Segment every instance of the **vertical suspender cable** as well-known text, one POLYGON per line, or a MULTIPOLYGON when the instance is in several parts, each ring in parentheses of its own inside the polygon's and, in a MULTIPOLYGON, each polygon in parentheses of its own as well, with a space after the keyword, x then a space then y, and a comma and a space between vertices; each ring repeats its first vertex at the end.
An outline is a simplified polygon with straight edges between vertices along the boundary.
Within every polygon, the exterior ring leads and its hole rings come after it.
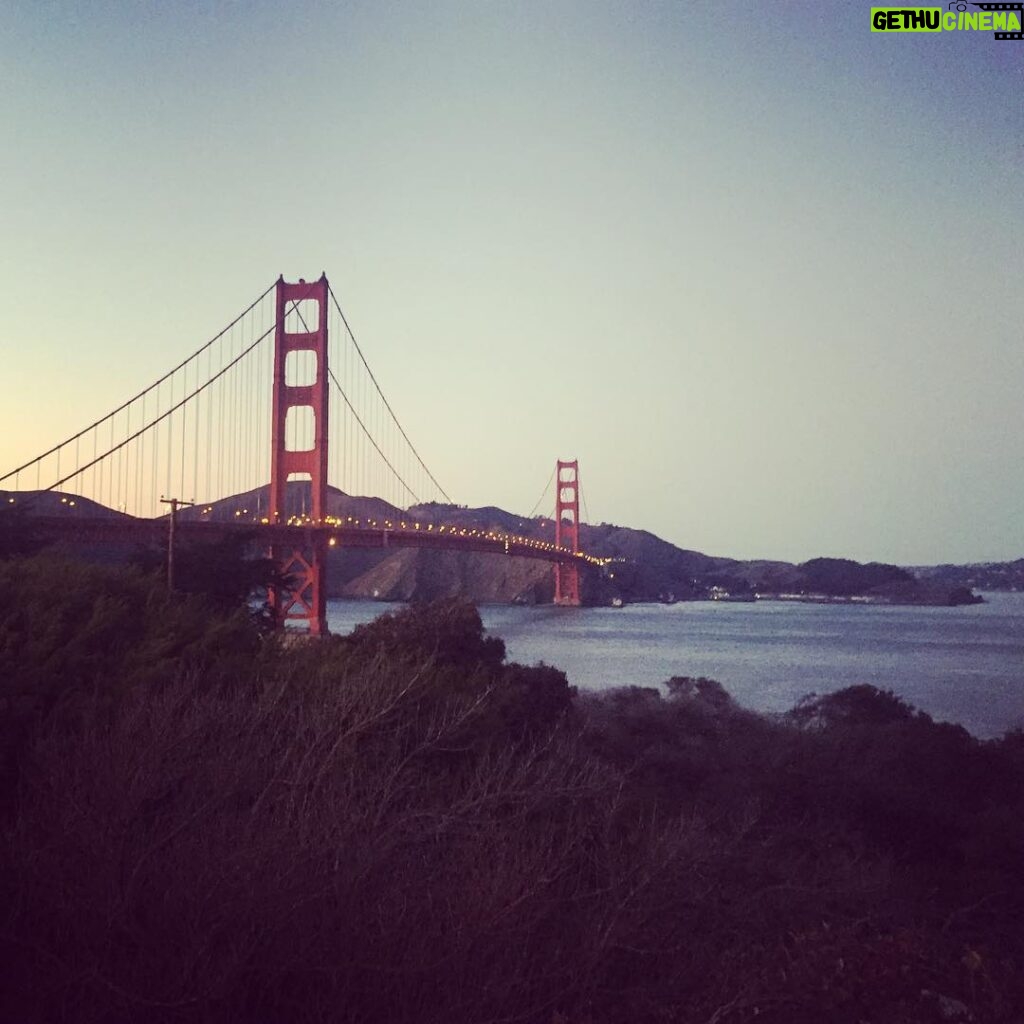
MULTIPOLYGON (((102 504, 104 499, 104 490, 106 483, 106 476, 104 464, 102 458, 97 467, 98 473, 98 484, 96 492, 93 497, 97 502, 102 504)), ((99 436, 100 430, 98 426, 93 435, 94 441, 94 447, 97 453, 99 452, 99 436)))
MULTIPOLYGON (((150 496, 149 506, 146 512, 150 515, 154 515, 157 508, 156 501, 156 492, 158 476, 158 454, 161 424, 159 419, 154 429, 151 455, 152 461, 149 484, 150 496)), ((159 416, 161 406, 160 393, 160 385, 157 386, 155 398, 157 416, 159 416)))
MULTIPOLYGON (((166 478, 166 494, 168 497, 172 496, 172 462, 174 417, 172 412, 167 421, 168 428, 167 433, 167 455, 166 478)), ((174 404, 174 376, 172 375, 169 381, 169 408, 173 410, 174 404)))
MULTIPOLYGON (((199 443, 202 410, 202 395, 196 401, 193 435, 192 498, 196 503, 200 500, 198 489, 199 443)), ((200 372, 200 362, 197 358, 195 368, 195 379, 198 384, 200 372)))
MULTIPOLYGON (((240 492, 240 472, 239 425, 241 417, 242 385, 242 380, 240 372, 236 370, 230 374, 232 389, 232 411, 229 423, 232 454, 230 483, 228 489, 228 494, 236 494, 240 492)), ((244 346, 241 340, 236 336, 232 345, 232 358, 234 358, 236 347, 240 349, 244 346)))
MULTIPOLYGON (((267 412, 270 404, 267 399, 267 392, 265 388, 269 379, 265 371, 266 358, 262 358, 258 365, 258 398, 260 414, 259 440, 256 446, 257 452, 270 451, 271 447, 271 442, 267 412)), ((265 304, 260 305, 260 334, 264 334, 265 314, 265 304)), ((257 471, 257 481, 261 486, 264 479, 263 466, 257 471)), ((266 478, 269 492, 270 467, 266 466, 266 478)))
MULTIPOLYGON (((180 486, 176 495, 184 500, 186 495, 185 488, 186 460, 186 450, 189 406, 187 403, 182 409, 180 471, 180 486)), ((183 378, 183 393, 188 394, 187 366, 182 370, 183 378)))
MULTIPOLYGON (((213 496, 211 481, 214 455, 213 434, 213 394, 208 394, 205 399, 206 403, 206 421, 207 425, 206 448, 204 460, 205 474, 205 501, 211 500, 213 496)), ((207 350, 207 369, 206 378, 210 379, 212 375, 212 350, 207 350)))
MULTIPOLYGON (((247 492, 253 487, 255 478, 252 468, 255 440, 253 431, 254 401, 255 397, 252 386, 253 370, 253 364, 251 360, 245 363, 246 384, 245 393, 245 428, 243 432, 246 440, 245 449, 247 457, 244 473, 244 488, 247 492)), ((254 336, 253 330, 254 322, 248 321, 247 343, 251 343, 254 336)))
MULTIPOLYGON (((224 410, 226 463, 223 477, 219 482, 218 497, 226 497, 234 492, 233 483, 235 461, 234 440, 235 407, 237 382, 233 375, 229 374, 224 378, 225 396, 224 410)), ((228 352, 227 357, 229 361, 234 357, 235 347, 235 332, 234 327, 228 336, 228 352)))
MULTIPOLYGON (((137 516, 142 516, 142 487, 144 462, 147 438, 144 435, 140 440, 140 446, 139 455, 136 464, 136 490, 134 514, 137 516)), ((142 422, 146 423, 146 395, 142 396, 142 422)))

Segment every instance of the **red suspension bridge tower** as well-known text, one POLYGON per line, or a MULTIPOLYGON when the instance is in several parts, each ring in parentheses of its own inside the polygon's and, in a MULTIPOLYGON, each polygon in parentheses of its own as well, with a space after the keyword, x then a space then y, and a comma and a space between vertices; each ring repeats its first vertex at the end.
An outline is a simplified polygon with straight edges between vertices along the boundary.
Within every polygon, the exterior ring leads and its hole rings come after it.
MULTIPOLYGON (((566 461, 558 460, 556 470, 555 544, 559 547, 570 547, 574 553, 579 551, 579 509, 578 460, 566 461)), ((580 606, 579 569, 575 562, 567 564, 558 561, 555 565, 555 605, 580 606)))
MULTIPOLYGON (((276 285, 276 319, 273 386, 272 437, 269 519, 272 524, 286 523, 289 518, 286 506, 287 483, 293 476, 310 481, 310 527, 321 526, 327 514, 328 446, 328 282, 325 274, 317 282, 290 284, 279 278, 276 285), (300 415, 302 409, 310 410, 312 421, 312 446, 304 449, 289 446, 301 433, 294 427, 289 431, 289 414, 300 415), (288 320, 302 327, 300 331, 287 331, 288 320), (311 363, 315 362, 314 372, 309 373, 311 363)), ((278 629, 292 623, 305 624, 310 635, 326 635, 326 552, 322 534, 310 528, 301 546, 276 545, 271 552, 289 582, 269 595, 278 629)))

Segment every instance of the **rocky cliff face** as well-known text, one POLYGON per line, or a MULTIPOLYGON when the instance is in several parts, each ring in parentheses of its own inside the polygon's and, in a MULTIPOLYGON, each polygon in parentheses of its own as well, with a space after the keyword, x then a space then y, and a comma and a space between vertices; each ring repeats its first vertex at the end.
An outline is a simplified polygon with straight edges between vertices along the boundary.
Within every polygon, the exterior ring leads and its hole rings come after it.
POLYGON ((388 600, 416 601, 465 596, 478 603, 543 603, 551 601, 553 593, 553 573, 550 564, 533 560, 451 551, 428 551, 406 549, 389 553, 373 552, 346 552, 336 549, 332 552, 328 589, 331 596, 388 600))

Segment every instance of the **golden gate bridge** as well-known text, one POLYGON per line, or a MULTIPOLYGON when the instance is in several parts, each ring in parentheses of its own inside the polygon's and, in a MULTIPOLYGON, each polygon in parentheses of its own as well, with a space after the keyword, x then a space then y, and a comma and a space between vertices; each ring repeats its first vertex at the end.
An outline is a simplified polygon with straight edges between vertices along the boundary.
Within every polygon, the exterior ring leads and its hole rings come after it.
POLYGON ((94 540, 157 540, 168 530, 168 495, 176 495, 170 516, 174 529, 190 539, 213 541, 243 530, 259 539, 277 562, 286 581, 268 595, 278 628, 303 628, 315 636, 326 632, 327 554, 332 547, 454 549, 547 560, 554 564, 555 604, 580 605, 580 568, 610 562, 579 549, 580 491, 578 462, 557 460, 554 474, 554 540, 461 525, 443 518, 455 506, 411 441, 373 374, 325 274, 315 282, 277 280, 217 334, 149 386, 82 430, 0 476, 5 505, 32 508, 32 525, 50 536, 94 540), (337 513, 337 493, 382 498, 384 514, 345 515, 337 513), (217 500, 246 492, 254 498, 225 521, 215 513, 217 500))

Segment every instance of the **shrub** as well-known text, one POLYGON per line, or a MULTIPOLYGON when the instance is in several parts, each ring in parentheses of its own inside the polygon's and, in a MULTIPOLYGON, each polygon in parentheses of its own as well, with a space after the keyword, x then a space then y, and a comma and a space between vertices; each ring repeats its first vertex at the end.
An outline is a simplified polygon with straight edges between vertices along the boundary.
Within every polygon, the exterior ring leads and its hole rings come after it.
POLYGON ((34 633, 12 597, 1 607, 0 648, 29 697, 55 679, 53 710, 37 716, 21 750, 21 778, 0 841, 0 1020, 30 1024, 83 1020, 185 1024, 231 1020, 402 1024, 740 1022, 921 1024, 962 1003, 979 1020, 1010 1024, 1023 998, 1024 747, 1018 734, 987 745, 918 713, 890 694, 863 688, 805 701, 793 715, 770 720, 742 709, 713 680, 676 677, 662 691, 630 687, 602 695, 576 695, 557 668, 508 664, 472 608, 455 603, 402 611, 343 637, 305 643, 260 641, 243 619, 218 617, 196 599, 171 595, 145 575, 38 562, 14 570, 32 616, 54 615, 34 633))
POLYGON ((112 709, 134 688, 165 685, 183 674, 201 673, 206 685, 248 671, 258 651, 258 637, 242 613, 226 616, 199 599, 168 593, 162 581, 130 569, 96 566, 47 554, 0 562, 0 780, 0 806, 10 803, 20 753, 34 730, 56 712, 71 720, 86 710, 93 716, 112 709))
POLYGON ((9 836, 4 876, 14 885, 5 954, 18 971, 2 1010, 22 1021, 102 1018, 126 1020, 475 1021, 508 1015, 546 1021, 558 1007, 579 1007, 607 985, 621 998, 629 950, 652 938, 678 947, 684 919, 663 913, 666 880, 684 877, 681 852, 699 833, 630 820, 619 800, 616 776, 587 756, 570 735, 550 736, 540 747, 493 742, 463 750, 462 739, 475 721, 487 722, 495 689, 454 692, 444 669, 379 653, 359 660, 313 644, 290 672, 284 658, 253 681, 245 697, 181 680, 153 691, 133 690, 102 727, 67 730, 54 721, 33 746, 18 821, 9 836), (310 658, 324 661, 320 674, 308 672, 310 658))
POLYGON ((389 651, 414 659, 431 658, 442 664, 471 669, 480 666, 496 670, 505 659, 505 647, 501 638, 485 636, 480 616, 471 603, 455 600, 443 600, 421 606, 415 606, 383 615, 369 623, 357 626, 347 638, 347 644, 355 653, 389 651))

